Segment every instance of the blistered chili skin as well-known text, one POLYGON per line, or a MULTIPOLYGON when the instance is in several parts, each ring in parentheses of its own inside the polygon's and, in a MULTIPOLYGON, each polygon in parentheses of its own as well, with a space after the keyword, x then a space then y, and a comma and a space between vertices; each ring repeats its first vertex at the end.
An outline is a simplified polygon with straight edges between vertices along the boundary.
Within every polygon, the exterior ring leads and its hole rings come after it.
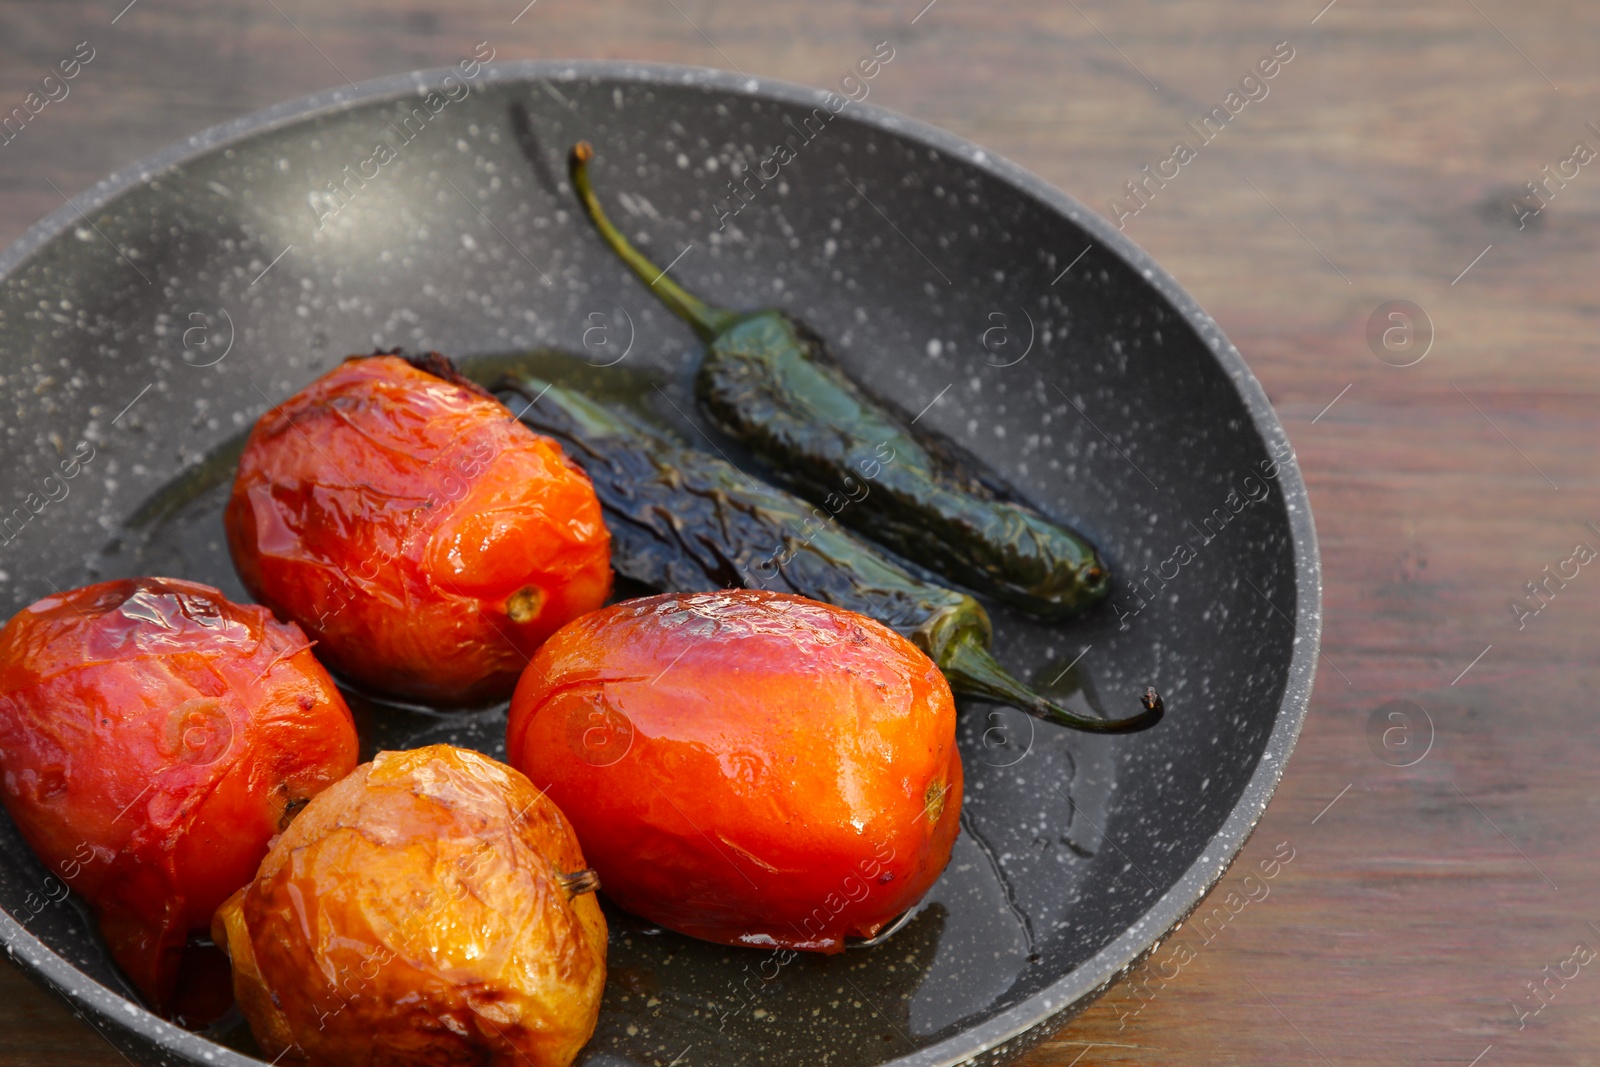
POLYGON ((347 773, 357 764, 357 736, 346 704, 298 627, 277 622, 264 607, 231 603, 215 588, 175 579, 143 578, 102 583, 46 598, 16 614, 0 632, 0 797, 22 835, 54 877, 80 894, 93 907, 114 959, 151 1004, 160 1009, 173 989, 180 952, 191 930, 205 930, 217 905, 251 878, 269 843, 306 800, 347 773))
POLYGON ((224 518, 230 550, 245 587, 282 616, 296 620, 318 643, 318 654, 329 666, 372 690, 439 704, 473 704, 507 696, 532 652, 563 623, 603 604, 610 591, 609 540, 591 484, 554 441, 531 432, 494 399, 426 373, 391 355, 349 360, 260 418, 245 449, 224 518))
POLYGON ((406 752, 384 752, 311 802, 266 857, 255 880, 220 908, 212 932, 232 957, 236 997, 269 1061, 329 1067, 372 1064, 562 1067, 572 1062, 595 1028, 605 976, 606 923, 592 892, 570 893, 562 878, 586 867, 577 839, 561 811, 512 768, 474 752, 439 744, 406 752))
POLYGON ((672 929, 715 942, 829 952, 842 951, 847 936, 870 936, 923 897, 947 864, 957 832, 963 784, 951 690, 935 665, 909 641, 869 618, 795 596, 742 589, 631 600, 581 618, 554 635, 536 654, 512 698, 507 758, 568 813, 607 894, 622 907, 672 929))

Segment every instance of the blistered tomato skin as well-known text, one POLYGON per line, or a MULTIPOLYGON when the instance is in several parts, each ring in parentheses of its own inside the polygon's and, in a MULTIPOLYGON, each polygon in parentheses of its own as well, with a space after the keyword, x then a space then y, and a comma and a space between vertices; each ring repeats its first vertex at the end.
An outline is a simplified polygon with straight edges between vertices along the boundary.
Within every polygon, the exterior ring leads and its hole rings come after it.
POLYGON ((300 624, 318 643, 318 654, 330 667, 374 691, 444 705, 476 704, 508 695, 533 651, 563 623, 603 604, 610 590, 609 539, 591 483, 554 442, 527 429, 499 402, 473 388, 443 380, 394 356, 350 359, 259 419, 248 441, 224 517, 229 545, 240 578, 257 599, 300 624))
POLYGON ((607 931, 578 842, 559 809, 512 768, 474 752, 440 744, 406 752, 384 752, 311 802, 269 853, 254 881, 220 908, 212 932, 232 958, 236 997, 268 1061, 325 1067, 356 1065, 566 1067, 594 1031, 604 982, 607 931))
POLYGON ((23 836, 51 874, 91 904, 116 962, 158 1011, 172 992, 180 954, 190 931, 206 929, 218 904, 251 878, 267 847, 307 799, 349 772, 357 762, 357 736, 346 704, 297 626, 278 623, 264 607, 233 604, 211 587, 174 579, 144 578, 97 584, 43 599, 14 616, 0 632, 0 797, 23 836))
POLYGON ((536 654, 512 698, 507 756, 569 814, 606 893, 626 909, 677 931, 720 943, 838 952, 848 936, 870 936, 923 897, 947 864, 957 832, 963 782, 950 689, 935 665, 905 638, 863 616, 798 597, 754 591, 726 591, 631 600, 578 619, 554 635, 536 654))

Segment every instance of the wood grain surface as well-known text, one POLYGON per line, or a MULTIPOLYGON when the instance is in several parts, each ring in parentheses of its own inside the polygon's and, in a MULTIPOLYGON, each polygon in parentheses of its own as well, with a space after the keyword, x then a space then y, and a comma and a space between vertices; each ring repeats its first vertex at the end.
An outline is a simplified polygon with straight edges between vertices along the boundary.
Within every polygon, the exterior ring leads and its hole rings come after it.
MULTIPOLYGON (((18 104, 43 74, 87 39, 97 52, 64 99, 50 104, 0 154, 0 241, 7 242, 96 179, 198 129, 313 90, 458 59, 488 39, 501 59, 612 56, 714 66, 826 86, 877 40, 893 41, 898 57, 872 85, 872 101, 948 128, 1014 160, 1110 216, 1126 182, 1153 167, 1281 41, 1294 58, 1125 225, 1217 319, 1255 369, 1288 429, 1309 483, 1325 565, 1325 653, 1305 730, 1277 796, 1225 888, 1287 841, 1295 858, 1208 943, 1189 931, 1193 956, 1168 949, 1027 1059, 1031 1067, 1260 1064, 1573 1065, 1600 1063, 1600 967, 1568 964, 1579 942, 1600 948, 1598 722, 1590 692, 1600 631, 1600 568, 1583 567, 1520 618, 1509 605, 1586 543, 1600 549, 1595 252, 1600 235, 1600 163, 1570 164, 1578 141, 1600 152, 1600 10, 1582 0, 1333 0, 1062 0, 847 0, 754 4, 696 0, 479 0, 412 6, 367 0, 95 0, 0 4, 0 112, 18 104), (1369 343, 1369 320, 1382 304, 1415 303, 1432 344, 1421 363, 1369 343), (1410 701, 1420 762, 1396 768, 1370 740, 1396 701, 1410 701), (1547 181, 1539 214, 1525 182, 1547 181)), ((55 998, 0 966, 0 1063, 106 1066, 124 1061, 55 998)))

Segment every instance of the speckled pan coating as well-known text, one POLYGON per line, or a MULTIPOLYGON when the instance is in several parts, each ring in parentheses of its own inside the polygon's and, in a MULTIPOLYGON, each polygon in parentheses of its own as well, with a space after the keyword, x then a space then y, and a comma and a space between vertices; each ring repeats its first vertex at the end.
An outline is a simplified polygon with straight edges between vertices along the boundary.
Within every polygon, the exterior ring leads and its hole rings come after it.
MULTIPOLYGON (((932 906, 881 948, 788 964, 755 1001, 728 992, 765 957, 691 945, 619 920, 611 952, 629 980, 614 982, 589 1064, 663 1063, 692 1045, 684 1064, 739 1062, 936 1065, 1006 1062, 1062 1024, 1153 949, 1219 879, 1260 818, 1298 735, 1310 694, 1320 634, 1320 569, 1307 495, 1292 456, 1267 480, 1260 465, 1289 448, 1263 391, 1218 327, 1158 265, 1091 211, 1042 181, 954 136, 867 104, 850 104, 811 138, 789 133, 827 102, 822 92, 707 70, 605 62, 529 62, 488 67, 404 144, 393 127, 446 72, 406 74, 291 102, 209 130, 110 177, 42 221, 0 256, 0 436, 8 458, 0 498, 14 508, 83 437, 97 453, 70 487, 0 545, 0 609, 6 616, 57 586, 159 566, 240 594, 207 517, 135 552, 114 531, 158 487, 348 351, 397 344, 466 354, 555 344, 610 361, 590 328, 600 321, 664 382, 658 412, 691 434, 693 339, 609 258, 571 207, 560 169, 565 145, 582 136, 597 143, 596 181, 624 227, 664 263, 689 246, 673 275, 714 301, 738 307, 781 303, 835 342, 843 364, 879 393, 964 444, 1041 506, 1098 540, 1121 579, 1111 610, 1055 630, 997 611, 997 649, 1013 670, 1045 683, 1079 653, 1104 702, 1126 711, 1147 682, 1163 690, 1170 715, 1155 731, 1127 738, 1082 738, 979 706, 965 711, 961 738, 969 776, 967 831, 932 906), (756 167, 787 136, 797 155, 720 231, 732 158, 756 167), (400 149, 335 215, 307 195, 369 158, 381 137, 400 149), (530 168, 506 114, 512 101, 526 106, 539 166, 530 168), (221 363, 188 327, 226 322, 234 345, 221 363), (1139 599, 1127 586, 1147 568, 1164 574, 1139 599)), ((247 1064, 250 1057, 165 1023, 130 1001, 73 903, 49 903, 57 890, 5 821, 0 827, 0 935, 9 954, 142 1063, 247 1064)), ((498 753, 498 709, 455 719, 393 716, 366 748, 451 740, 498 753)))

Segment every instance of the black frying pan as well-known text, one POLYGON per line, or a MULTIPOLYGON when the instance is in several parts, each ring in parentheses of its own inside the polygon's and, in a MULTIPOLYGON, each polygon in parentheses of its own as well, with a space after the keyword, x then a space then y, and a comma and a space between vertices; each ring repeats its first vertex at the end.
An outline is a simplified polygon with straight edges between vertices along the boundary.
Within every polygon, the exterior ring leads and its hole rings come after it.
MULTIPOLYGON (((1238 352, 1168 275, 1093 212, 1014 166, 950 134, 839 96, 724 73, 656 65, 541 62, 399 76, 300 100, 212 129, 110 178, 45 219, 0 257, 0 375, 4 376, 0 605, 6 616, 54 589, 125 574, 158 573, 210 582, 243 599, 221 541, 220 486, 178 496, 188 502, 134 531, 124 524, 184 471, 212 457, 265 410, 350 353, 385 347, 501 355, 548 345, 571 349, 575 374, 615 368, 661 384, 655 413, 693 437, 695 341, 601 246, 564 188, 562 153, 580 136, 597 144, 596 178, 621 225, 689 287, 723 306, 785 305, 827 337, 854 376, 973 452, 1038 506, 1086 531, 1102 548, 1118 577, 1112 604, 1080 622, 1047 627, 998 609, 996 651, 1013 671, 1061 695, 1127 710, 1153 682, 1169 711, 1153 731, 1114 738, 1068 733, 989 706, 966 707, 961 732, 969 789, 955 861, 921 910, 884 945, 772 967, 763 954, 699 944, 613 913, 612 980, 586 1063, 832 1065, 999 1063, 1050 1033, 1138 960, 1194 908, 1241 848, 1272 793, 1305 715, 1319 640, 1319 565, 1307 496, 1281 427, 1238 352), (81 439, 96 453, 73 481, 44 481, 81 439), (781 167, 767 161, 783 139, 797 150, 781 167)), ((109 963, 87 918, 0 820, 0 934, 11 956, 131 1055, 149 1063, 244 1064, 254 1046, 239 1023, 191 1035, 143 1010, 109 963)), ((502 754, 504 709, 454 716, 360 706, 366 750, 446 740, 502 754)))

